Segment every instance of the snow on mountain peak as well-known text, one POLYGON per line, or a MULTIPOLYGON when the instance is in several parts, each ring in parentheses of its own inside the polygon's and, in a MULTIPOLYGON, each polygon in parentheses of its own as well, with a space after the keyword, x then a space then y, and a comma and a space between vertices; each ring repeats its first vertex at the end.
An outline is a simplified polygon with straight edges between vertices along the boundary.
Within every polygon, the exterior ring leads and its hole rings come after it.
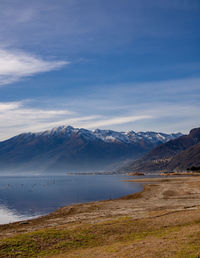
MULTIPOLYGON (((48 130, 38 133, 34 133, 30 135, 37 136, 47 136, 45 137, 55 136, 70 137, 75 134, 80 136, 86 139, 91 141, 97 139, 95 140, 100 140, 106 142, 114 142, 130 144, 133 143, 137 143, 141 141, 155 143, 159 143, 157 142, 163 143, 176 138, 182 135, 181 133, 173 134, 168 134, 148 131, 146 132, 136 132, 132 130, 131 131, 123 132, 119 132, 111 130, 103 130, 99 129, 93 130, 89 130, 82 128, 75 128, 71 126, 61 126, 48 130)), ((23 134, 25 138, 27 134, 23 134)))

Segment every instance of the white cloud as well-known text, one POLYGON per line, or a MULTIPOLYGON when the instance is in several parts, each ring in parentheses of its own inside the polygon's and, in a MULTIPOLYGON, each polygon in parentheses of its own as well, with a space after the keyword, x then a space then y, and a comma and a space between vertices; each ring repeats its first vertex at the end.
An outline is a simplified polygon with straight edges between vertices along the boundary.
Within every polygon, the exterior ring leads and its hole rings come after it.
POLYGON ((73 117, 65 119, 61 119, 57 121, 51 122, 47 122, 39 123, 33 126, 35 127, 30 129, 33 132, 47 130, 52 129, 52 128, 64 125, 68 125, 76 127, 81 127, 79 128, 85 127, 83 128, 88 128, 88 127, 84 125, 87 125, 91 120, 95 120, 99 118, 99 116, 95 115, 93 115, 89 116, 83 116, 73 117))
POLYGON ((190 78, 190 79, 132 85, 117 85, 114 92, 108 87, 102 86, 97 92, 81 96, 77 94, 75 98, 67 97, 55 99, 43 100, 34 100, 13 102, 0 102, 0 141, 20 133, 30 131, 34 132, 46 130, 55 127, 63 125, 70 125, 76 127, 81 127, 91 129, 99 128, 103 129, 143 131, 152 130, 152 131, 173 132, 181 131, 186 133, 192 128, 199 127, 199 112, 200 108, 199 101, 199 88, 200 78, 190 78), (144 93, 146 96, 144 102, 144 93))
POLYGON ((20 80, 24 78, 25 77, 31 76, 42 72, 47 72, 53 70, 58 69, 70 63, 66 61, 47 61, 35 56, 31 54, 20 51, 12 51, 8 50, 0 49, 0 85, 3 85, 12 83, 20 80))
POLYGON ((14 102, 8 103, 10 102, 6 103, 7 102, 3 103, 0 103, 0 114, 3 112, 12 110, 20 107, 21 105, 21 103, 19 102, 14 102))
POLYGON ((16 135, 17 134, 25 132, 36 132, 51 129, 58 126, 65 125, 70 125, 76 127, 81 127, 90 129, 99 127, 103 127, 129 123, 137 121, 151 118, 150 115, 127 116, 123 116, 113 117, 107 118, 100 115, 81 115, 63 108, 64 109, 48 109, 27 107, 27 101, 23 102, 0 102, 0 139, 2 140, 16 135))
POLYGON ((26 107, 24 102, 0 102, 0 122, 1 120, 0 129, 0 139, 8 138, 22 132, 31 131, 35 131, 39 125, 46 125, 46 123, 50 123, 54 121, 56 122, 64 119, 69 116, 74 115, 74 113, 69 111, 70 110, 62 109, 54 110, 50 109, 34 108, 26 107))
POLYGON ((110 126, 124 124, 141 120, 145 119, 149 119, 153 117, 149 115, 142 115, 140 116, 132 116, 120 117, 116 117, 108 119, 101 120, 92 122, 93 123, 88 123, 84 126, 87 128, 94 128, 106 126, 110 126))
POLYGON ((128 130, 141 131, 148 131, 146 130, 169 132, 176 132, 184 129, 184 132, 188 132, 191 128, 199 126, 199 109, 197 106, 187 105, 181 105, 180 103, 176 103, 169 105, 166 103, 152 103, 149 107, 148 103, 139 105, 139 107, 133 106, 128 108, 128 110, 124 110, 123 113, 119 112, 111 114, 98 114, 97 110, 93 109, 93 113, 82 110, 82 112, 77 110, 72 111, 64 106, 56 105, 55 108, 44 107, 37 108, 29 101, 21 101, 16 102, 0 102, 0 141, 24 132, 37 132, 47 130, 63 125, 70 125, 75 127, 93 129, 99 128, 104 129, 108 129, 128 131, 128 130))
POLYGON ((21 102, 0 102, 0 122, 1 120, 0 128, 0 141, 16 135, 17 134, 25 132, 36 132, 51 129, 58 126, 64 125, 81 126, 81 124, 87 123, 92 120, 98 119, 100 117, 95 115, 85 116, 81 116, 73 112, 66 109, 48 109, 27 107, 27 101, 21 102))

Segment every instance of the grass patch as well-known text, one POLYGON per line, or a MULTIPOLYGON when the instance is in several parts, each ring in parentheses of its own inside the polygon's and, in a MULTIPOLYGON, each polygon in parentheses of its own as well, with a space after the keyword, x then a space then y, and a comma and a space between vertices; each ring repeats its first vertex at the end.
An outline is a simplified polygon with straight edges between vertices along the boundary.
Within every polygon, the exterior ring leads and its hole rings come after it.
POLYGON ((179 227, 167 228, 154 230, 145 220, 136 221, 126 217, 92 225, 85 224, 74 229, 66 230, 68 229, 46 229, 30 233, 16 235, 15 237, 7 238, 0 241, 0 257, 18 256, 23 257, 33 257, 57 254, 86 248, 90 248, 112 244, 118 242, 124 242, 131 241, 136 242, 151 236, 158 238, 161 238, 175 231, 179 231, 179 227))
POLYGON ((200 232, 193 234, 191 234, 187 237, 190 239, 187 244, 183 246, 179 252, 178 251, 177 257, 184 258, 195 258, 200 257, 200 232))

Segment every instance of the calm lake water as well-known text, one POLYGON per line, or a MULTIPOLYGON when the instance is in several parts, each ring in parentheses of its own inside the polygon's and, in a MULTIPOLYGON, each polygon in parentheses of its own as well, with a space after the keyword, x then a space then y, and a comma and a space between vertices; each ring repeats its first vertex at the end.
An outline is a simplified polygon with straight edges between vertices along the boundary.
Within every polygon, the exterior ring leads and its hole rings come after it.
POLYGON ((142 186, 138 183, 124 182, 120 180, 130 179, 130 177, 118 175, 66 175, 62 176, 40 176, 18 177, 10 177, 0 176, 0 224, 4 224, 31 218, 49 213, 50 212, 54 211, 62 206, 78 203, 117 198, 122 196, 142 190, 142 186))

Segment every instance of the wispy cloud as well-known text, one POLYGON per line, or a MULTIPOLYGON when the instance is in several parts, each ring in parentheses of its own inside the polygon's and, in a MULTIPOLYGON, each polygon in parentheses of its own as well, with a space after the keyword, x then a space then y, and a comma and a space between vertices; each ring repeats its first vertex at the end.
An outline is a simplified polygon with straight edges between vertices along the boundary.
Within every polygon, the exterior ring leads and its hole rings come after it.
POLYGON ((95 53, 101 49, 105 44, 110 50, 117 46, 132 41, 133 38, 137 40, 145 36, 156 37, 167 37, 176 36, 182 34, 191 33, 187 26, 182 26, 183 22, 181 17, 173 16, 173 10, 182 10, 187 14, 188 10, 198 12, 199 8, 199 0, 176 0, 172 1, 162 0, 144 0, 140 1, 136 0, 127 0, 125 4, 122 0, 99 1, 87 0, 83 1, 77 0, 54 1, 36 0, 30 3, 25 0, 21 0, 20 4, 14 1, 1 0, 0 5, 0 21, 1 25, 0 32, 0 41, 13 42, 20 45, 21 42, 26 42, 29 46, 35 44, 39 40, 41 45, 45 48, 47 43, 51 49, 55 46, 55 42, 60 45, 63 41, 71 51, 75 48, 75 52, 85 49, 95 50, 95 53), (173 19, 166 19, 166 12, 169 11, 173 19), (52 41, 52 35, 57 39, 52 41))
POLYGON ((90 123, 88 123, 84 126, 87 128, 95 128, 107 126, 110 126, 124 124, 132 122, 135 122, 140 120, 149 119, 153 117, 149 115, 142 115, 140 116, 135 116, 115 117, 114 118, 112 117, 109 119, 100 119, 99 121, 95 121, 90 123))
POLYGON ((94 121, 100 118, 101 117, 97 115, 83 116, 77 116, 77 114, 73 114, 76 116, 74 117, 68 117, 67 119, 61 118, 59 119, 57 116, 57 121, 49 122, 44 122, 35 124, 34 127, 29 129, 30 131, 34 132, 39 131, 52 129, 52 128, 65 125, 65 126, 68 125, 81 128, 90 128, 86 126, 88 125, 87 124, 94 120, 94 121))
POLYGON ((3 85, 12 83, 20 80, 24 78, 25 77, 32 76, 39 73, 46 72, 53 70, 58 69, 70 63, 67 61, 46 61, 39 57, 37 57, 31 54, 20 51, 15 51, 17 50, 12 51, 8 50, 0 49, 0 85, 3 85))
MULTIPOLYGON (((129 130, 144 131, 148 130, 168 132, 174 132, 179 131, 186 132, 194 127, 200 126, 199 115, 200 105, 199 101, 200 95, 200 78, 184 78, 186 79, 160 81, 141 83, 124 83, 113 85, 100 85, 93 91, 84 93, 83 91, 76 93, 76 97, 70 98, 66 97, 63 99, 59 98, 59 104, 77 112, 78 114, 86 116, 87 115, 95 114, 100 116, 98 120, 85 123, 81 123, 81 126, 89 128, 93 128, 97 127, 118 130, 129 130), (131 121, 132 118, 137 117, 144 117, 149 116, 150 118, 131 121), (130 118, 130 122, 125 120, 130 118), (122 123, 120 122, 122 118, 122 123)), ((50 103, 58 103, 58 99, 51 100, 50 103)))
POLYGON ((34 132, 46 130, 51 129, 58 126, 65 125, 70 125, 79 127, 80 126, 88 123, 92 120, 100 119, 98 118, 101 116, 95 115, 82 116, 76 113, 66 109, 61 109, 35 108, 27 106, 27 101, 17 102, 0 102, 0 122, 1 120, 0 129, 0 140, 6 139, 20 133, 27 132, 34 132))
POLYGON ((135 122, 140 120, 149 119, 153 117, 149 115, 115 116, 116 117, 107 116, 109 117, 98 115, 85 115, 76 113, 66 109, 51 109, 35 108, 31 108, 26 106, 27 102, 5 102, 7 103, 0 102, 0 119, 1 123, 0 128, 0 139, 2 140, 23 132, 34 132, 46 130, 55 127, 63 125, 71 125, 75 127, 82 127, 90 129, 101 127, 99 128, 103 128, 109 126, 124 124, 135 122))
POLYGON ((0 128, 0 139, 4 139, 15 135, 22 132, 31 131, 35 131, 40 124, 41 128, 42 126, 48 123, 56 122, 72 115, 74 115, 74 113, 68 110, 64 109, 59 109, 55 110, 51 109, 33 108, 27 107, 24 102, 0 102, 0 119, 1 123, 0 128))
MULTIPOLYGON (((123 130, 148 131, 146 130, 169 132, 178 132, 176 131, 188 132, 191 128, 199 126, 199 104, 196 102, 186 101, 186 98, 180 97, 185 101, 168 101, 168 97, 165 101, 139 102, 133 102, 131 97, 132 93, 128 89, 124 89, 125 95, 121 94, 121 90, 119 88, 119 93, 122 99, 114 97, 115 98, 107 99, 101 98, 102 96, 98 98, 85 101, 84 98, 77 103, 70 103, 70 100, 60 101, 53 99, 49 100, 50 104, 48 102, 44 103, 31 100, 11 102, 0 102, 0 140, 2 140, 23 132, 35 132, 52 129, 51 128, 63 125, 70 125, 75 127, 93 129, 99 128, 104 129, 123 130), (99 107, 103 106, 103 109, 99 109, 99 107)), ((163 87, 164 93, 171 98, 171 94, 173 94, 173 86, 170 92, 168 83, 169 88, 163 87)), ((189 97, 186 87, 183 87, 184 96, 185 94, 189 97)), ((174 81, 170 83, 174 86, 174 81)), ((148 84, 143 86, 147 88, 148 84)), ((196 87, 196 82, 193 86, 196 87)))

